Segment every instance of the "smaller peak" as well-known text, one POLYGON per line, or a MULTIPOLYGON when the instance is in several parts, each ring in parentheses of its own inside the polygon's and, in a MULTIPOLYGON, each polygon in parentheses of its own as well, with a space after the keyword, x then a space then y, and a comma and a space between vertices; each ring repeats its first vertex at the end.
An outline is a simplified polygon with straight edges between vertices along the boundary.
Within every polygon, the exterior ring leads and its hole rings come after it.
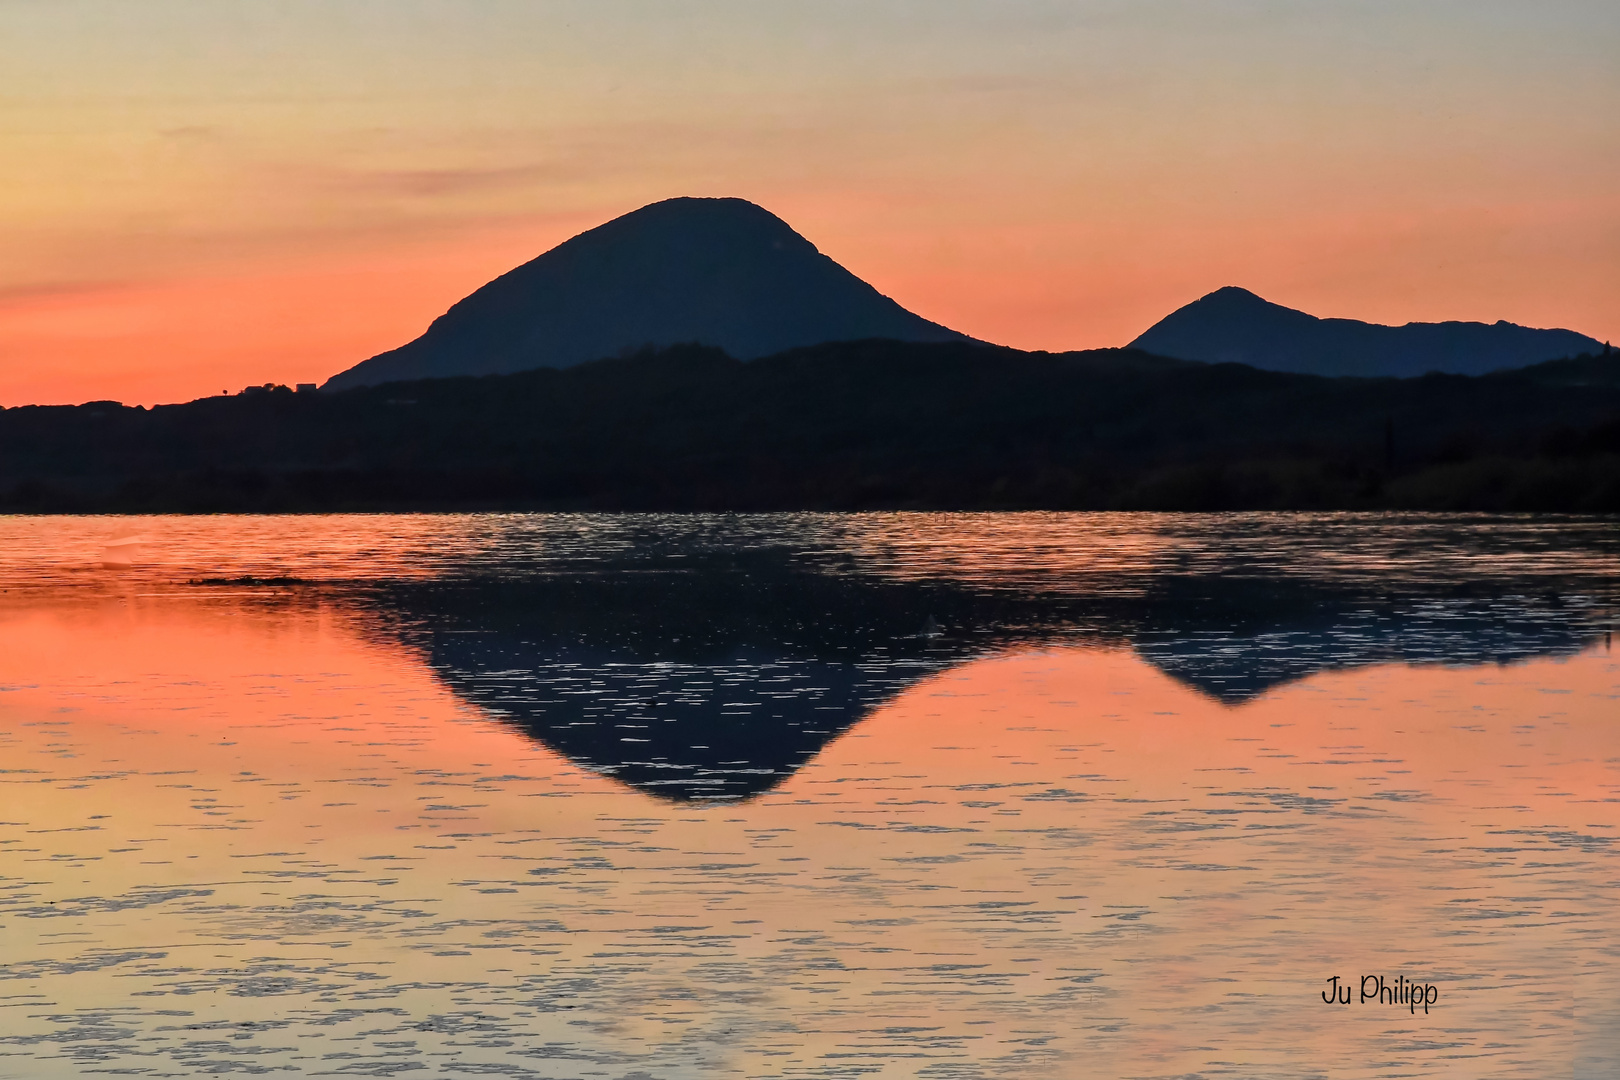
POLYGON ((1305 321, 1317 321, 1315 317, 1264 298, 1246 289, 1235 286, 1225 286, 1189 304, 1181 310, 1200 315, 1207 318, 1276 321, 1280 320, 1305 321))

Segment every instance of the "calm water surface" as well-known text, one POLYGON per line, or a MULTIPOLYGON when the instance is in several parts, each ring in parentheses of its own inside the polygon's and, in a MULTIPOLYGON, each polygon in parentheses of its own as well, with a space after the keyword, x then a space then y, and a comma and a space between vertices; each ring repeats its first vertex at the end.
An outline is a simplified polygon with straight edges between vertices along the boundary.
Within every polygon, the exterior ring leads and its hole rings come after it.
POLYGON ((561 1078, 1612 1077, 1620 1074, 1620 674, 1611 647, 1620 590, 1620 527, 1612 520, 1321 515, 834 515, 630 517, 494 516, 0 518, 0 1076, 477 1076, 561 1078), (1431 1006, 1359 1000, 1363 976, 1434 988, 1431 1006), (1322 1000, 1337 975, 1352 1003, 1322 1000))

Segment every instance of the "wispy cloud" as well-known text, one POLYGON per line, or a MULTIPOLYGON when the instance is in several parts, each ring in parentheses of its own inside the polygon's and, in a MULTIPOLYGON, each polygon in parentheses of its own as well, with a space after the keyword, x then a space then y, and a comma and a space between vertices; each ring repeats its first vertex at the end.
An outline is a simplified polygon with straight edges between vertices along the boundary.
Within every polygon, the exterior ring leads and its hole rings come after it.
POLYGON ((330 175, 334 183, 345 188, 422 197, 455 196, 502 190, 570 178, 578 170, 559 164, 535 164, 494 167, 458 167, 384 170, 347 171, 330 175))
POLYGON ((43 299, 77 297, 110 292, 129 287, 134 283, 128 280, 104 279, 100 280, 38 282, 6 286, 0 286, 0 307, 33 302, 43 299))

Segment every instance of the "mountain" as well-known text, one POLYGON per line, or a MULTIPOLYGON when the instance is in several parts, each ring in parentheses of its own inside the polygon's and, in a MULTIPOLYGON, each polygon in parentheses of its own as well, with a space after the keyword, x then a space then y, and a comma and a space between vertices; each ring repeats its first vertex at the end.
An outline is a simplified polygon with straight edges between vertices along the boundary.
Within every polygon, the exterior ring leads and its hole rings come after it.
POLYGON ((1323 319, 1269 302, 1243 288, 1224 287, 1172 313, 1131 343, 1131 347, 1164 356, 1214 363, 1235 362, 1269 370, 1333 376, 1417 376, 1433 371, 1474 375, 1535 364, 1557 358, 1603 352, 1604 343, 1569 330, 1530 328, 1502 321, 1492 324, 1473 322, 1411 323, 1397 327, 1344 319, 1323 319))
POLYGON ((415 341, 371 358, 331 378, 322 389, 335 390, 417 378, 508 373, 544 367, 561 368, 646 347, 690 343, 708 344, 744 360, 825 342, 881 338, 920 342, 968 341, 972 339, 911 313, 843 268, 780 219, 755 204, 737 198, 678 198, 651 204, 577 236, 476 290, 439 318, 415 341))

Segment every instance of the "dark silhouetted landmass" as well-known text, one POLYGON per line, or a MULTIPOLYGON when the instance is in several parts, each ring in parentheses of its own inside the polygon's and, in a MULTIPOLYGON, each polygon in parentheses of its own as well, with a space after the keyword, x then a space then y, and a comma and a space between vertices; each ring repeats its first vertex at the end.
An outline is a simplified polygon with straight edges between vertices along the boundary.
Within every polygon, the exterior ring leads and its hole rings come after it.
POLYGON ((384 509, 700 509, 1021 508, 1090 509, 1390 508, 1620 511, 1620 356, 1583 357, 1485 377, 1434 375, 1413 379, 1335 379, 1164 359, 1128 349, 1045 355, 974 344, 872 341, 819 346, 743 363, 709 347, 679 347, 556 370, 392 384, 337 393, 262 392, 142 410, 106 403, 0 411, 0 507, 16 511, 310 511, 384 509))
POLYGON ((374 624, 413 648, 457 696, 584 766, 670 801, 747 798, 772 789, 886 701, 922 680, 962 663, 1024 645, 1134 647, 1144 659, 1215 700, 1236 705, 1319 671, 1389 663, 1483 664, 1575 654, 1599 638, 1609 595, 1590 593, 1591 579, 1561 578, 1554 567, 1521 577, 1499 569, 1465 581, 1386 574, 1345 581, 1277 558, 1259 566, 1231 563, 1217 576, 1170 564, 1134 580, 1110 579, 1095 590, 992 587, 944 577, 908 580, 803 558, 803 547, 816 547, 815 529, 768 547, 681 543, 660 517, 645 526, 652 535, 615 558, 612 547, 593 548, 588 565, 521 573, 470 552, 462 576, 366 586, 359 602, 381 616, 374 624))
POLYGON ((367 360, 331 378, 326 390, 429 377, 507 373, 543 367, 563 368, 630 350, 694 342, 714 346, 745 360, 799 347, 834 341, 880 338, 914 341, 962 341, 966 336, 912 314, 828 258, 779 218, 746 200, 679 198, 652 204, 580 235, 486 285, 453 306, 417 340, 367 360))
MULTIPOLYGON (((340 390, 403 381, 569 367, 607 357, 689 343, 712 346, 745 361, 821 344, 880 339, 910 342, 972 342, 970 337, 911 313, 837 264, 773 213, 743 199, 679 198, 655 203, 587 231, 476 290, 435 321, 421 337, 334 375, 323 389, 340 390)), ((1465 322, 1414 323, 1395 328, 1345 319, 1324 319, 1267 302, 1242 288, 1226 287, 1171 313, 1129 346, 1159 356, 1211 363, 1240 363, 1266 370, 1337 376, 1415 376, 1433 372, 1478 375, 1596 351, 1602 344, 1575 331, 1465 322)))
POLYGON ((1272 303, 1241 288, 1226 286, 1172 313, 1131 343, 1131 347, 1161 355, 1211 363, 1240 363, 1267 370, 1335 376, 1416 376, 1433 372, 1476 375, 1602 350, 1603 343, 1569 330, 1530 328, 1500 321, 1494 324, 1471 322, 1414 323, 1394 327, 1346 319, 1324 319, 1272 303))

